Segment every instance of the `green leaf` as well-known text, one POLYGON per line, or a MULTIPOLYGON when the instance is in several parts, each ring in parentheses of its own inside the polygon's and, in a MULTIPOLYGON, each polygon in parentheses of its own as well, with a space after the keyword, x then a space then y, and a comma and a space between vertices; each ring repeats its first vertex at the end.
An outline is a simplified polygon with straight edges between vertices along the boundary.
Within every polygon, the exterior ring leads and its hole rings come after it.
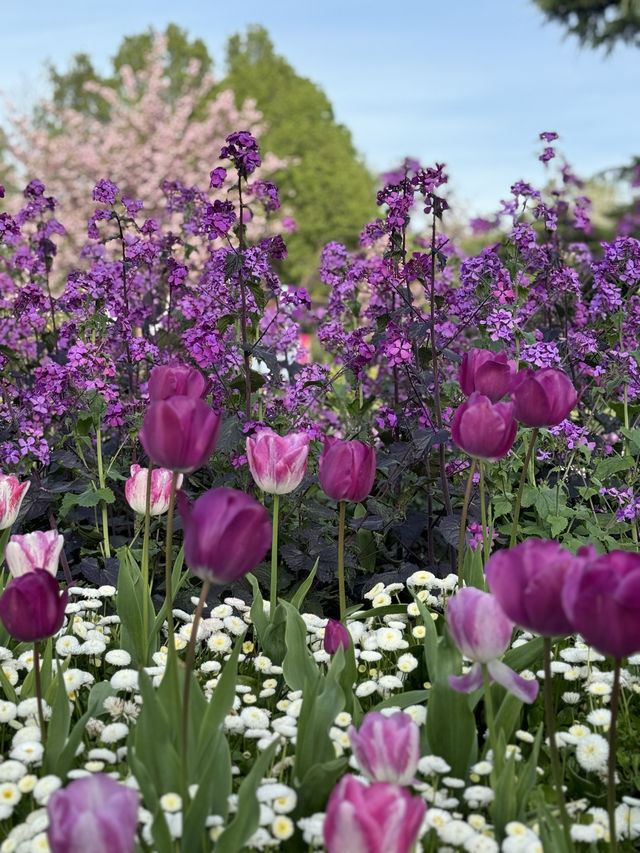
POLYGON ((430 694, 430 689, 408 691, 391 696, 375 705, 374 710, 378 711, 388 707, 396 707, 405 708, 414 705, 420 705, 426 703, 430 694))
POLYGON ((69 702, 62 670, 58 665, 58 674, 56 680, 56 688, 55 699, 53 703, 51 717, 47 729, 47 742, 44 761, 45 774, 51 768, 55 766, 67 740, 71 716, 70 713, 69 702))
POLYGON ((319 557, 318 557, 309 575, 300 585, 298 589, 291 599, 291 605, 299 611, 303 603, 305 597, 310 588, 315 577, 319 562, 319 557))
POLYGON ((146 605, 148 616, 148 626, 153 626, 155 614, 149 592, 144 590, 144 585, 139 568, 128 546, 124 545, 116 551, 119 562, 116 608, 121 622, 121 630, 120 643, 122 648, 131 654, 136 666, 143 666, 148 664, 149 638, 145 637, 143 615, 143 611, 146 605))
POLYGON ((495 796, 490 808, 490 812, 492 817, 497 838, 501 840, 504 836, 504 827, 517 817, 517 811, 515 777, 515 755, 511 754, 502 766, 498 779, 492 782, 494 788, 495 796))
POLYGON ((285 643, 286 653, 282 665, 284 678, 288 686, 293 690, 303 690, 306 684, 313 684, 319 677, 318 667, 308 647, 306 625, 296 608, 286 601, 282 601, 279 606, 283 608, 286 614, 285 635, 285 643))
POLYGON ((93 488, 79 494, 75 494, 68 492, 64 495, 60 507, 60 514, 66 516, 73 506, 92 507, 97 506, 102 500, 107 504, 113 504, 115 501, 115 496, 110 487, 98 488, 100 489, 93 488))
POLYGON ((224 666, 203 718, 198 736, 198 750, 203 753, 207 748, 208 741, 219 731, 226 716, 231 711, 235 697, 235 690, 237 679, 237 673, 238 659, 244 638, 244 634, 236 640, 233 651, 224 666))
POLYGON ((422 601, 413 593, 414 600, 417 605, 423 621, 426 633, 423 642, 425 658, 429 678, 433 683, 437 677, 437 652, 439 639, 435 625, 430 613, 422 601))
POLYGON ((60 777, 64 778, 73 765, 76 757, 76 751, 85 733, 86 724, 89 718, 101 712, 106 698, 116 693, 109 683, 104 681, 94 684, 89 694, 86 711, 77 721, 71 730, 64 747, 58 756, 55 766, 49 771, 60 777))
POLYGON ((256 790, 274 756, 279 742, 275 740, 265 751, 260 754, 240 786, 238 793, 238 809, 233 821, 227 826, 215 843, 215 853, 238 853, 258 827, 259 823, 260 807, 256 797, 256 790))
POLYGON ((263 637, 269 621, 264 611, 263 603, 263 599, 258 582, 253 573, 248 573, 247 578, 253 590, 253 600, 250 611, 251 620, 259 639, 263 637))

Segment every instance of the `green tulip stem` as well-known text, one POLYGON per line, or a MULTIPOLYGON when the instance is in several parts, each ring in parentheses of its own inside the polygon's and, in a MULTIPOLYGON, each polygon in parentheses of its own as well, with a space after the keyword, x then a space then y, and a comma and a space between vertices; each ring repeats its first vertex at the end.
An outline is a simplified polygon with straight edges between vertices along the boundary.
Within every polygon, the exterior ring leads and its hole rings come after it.
POLYGON ((458 555, 458 588, 462 588, 464 559, 465 554, 466 536, 466 525, 467 515, 476 464, 476 459, 472 458, 468 476, 460 523, 460 529, 458 555))
MULTIPOLYGON (((106 482, 103 467, 101 429, 101 425, 98 425, 96 432, 96 455, 98 471, 99 489, 104 490, 106 486, 106 482)), ((107 505, 104 500, 100 500, 103 535, 103 546, 105 558, 110 558, 111 554, 110 548, 108 518, 107 505)))
POLYGON ((272 544, 271 551, 271 569, 270 592, 270 619, 273 621, 277 603, 278 565, 278 538, 279 516, 279 495, 274 493, 273 498, 272 544))
POLYGON ((340 622, 344 624, 346 605, 344 565, 344 551, 345 523, 346 501, 342 500, 338 502, 339 514, 338 539, 338 575, 339 597, 340 622))
POLYGON ((621 658, 614 658, 614 674, 610 706, 611 714, 611 722, 609 732, 609 747, 607 793, 607 807, 609 818, 609 853, 616 853, 617 849, 616 826, 616 791, 615 776, 617 745, 617 718, 619 705, 621 658))
POLYGON ((170 494, 170 498, 167 517, 166 528, 165 569, 165 596, 167 608, 168 644, 169 654, 173 654, 175 650, 174 635, 174 629, 172 607, 173 600, 172 587, 172 554, 173 520, 176 490, 179 472, 173 470, 170 494))
POLYGON ((484 463, 482 459, 479 459, 479 474, 480 496, 481 519, 483 540, 483 562, 485 565, 490 555, 490 548, 485 500, 484 463))
POLYGON ((183 691, 182 732, 181 742, 182 746, 182 766, 183 800, 186 806, 188 799, 188 755, 189 703, 191 676, 195 658, 195 647, 199 625, 204 604, 211 586, 211 581, 204 580, 199 599, 194 614, 191 633, 187 649, 185 663, 185 678, 183 691))
POLYGON ((574 847, 570 831, 570 821, 566 806, 563 788, 563 780, 556 738, 555 713, 553 699, 553 689, 551 667, 551 638, 545 636, 543 640, 544 656, 544 699, 547 735, 548 733, 551 765, 552 772, 567 851, 573 851, 574 847))
POLYGON ((149 461, 147 477, 147 482, 145 500, 145 510, 141 565, 141 572, 143 587, 143 628, 144 660, 147 664, 148 647, 149 622, 149 614, 147 605, 149 590, 149 549, 150 527, 151 486, 153 463, 149 461))
POLYGON ((34 640, 34 675, 37 703, 37 708, 39 723, 41 734, 41 740, 43 747, 46 747, 46 730, 42 705, 42 692, 40 668, 40 658, 39 649, 40 641, 34 640))
POLYGON ((497 776, 499 769, 497 766, 498 762, 497 741, 496 737, 495 722, 488 669, 486 663, 481 664, 483 678, 485 715, 488 732, 488 739, 493 755, 492 764, 493 762, 493 774, 497 776))
POLYGON ((537 438, 539 430, 539 427, 534 427, 531 436, 525 459, 523 464, 519 486, 515 504, 510 542, 509 547, 513 547, 516 543, 519 517, 524 486, 537 438))

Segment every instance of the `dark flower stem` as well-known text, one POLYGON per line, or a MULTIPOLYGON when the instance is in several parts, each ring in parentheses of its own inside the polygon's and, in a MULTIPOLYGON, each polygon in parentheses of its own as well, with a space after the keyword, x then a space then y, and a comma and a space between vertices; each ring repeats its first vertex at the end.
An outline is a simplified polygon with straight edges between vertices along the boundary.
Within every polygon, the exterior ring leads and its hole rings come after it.
POLYGON ((167 607, 168 641, 169 653, 172 654, 175 648, 174 639, 174 630, 172 608, 172 601, 173 597, 172 590, 172 551, 173 519, 177 481, 179 476, 179 472, 173 470, 170 494, 170 498, 167 517, 166 530, 165 565, 165 596, 167 607))
POLYGON ((468 476, 461 516, 458 555, 458 588, 462 587, 466 537, 466 525, 467 515, 476 464, 476 459, 472 458, 468 476))
POLYGON ((556 738, 555 715, 553 700, 553 694, 551 664, 551 638, 545 636, 543 640, 544 656, 544 698, 547 734, 549 738, 549 746, 552 772, 567 851, 573 851, 574 847, 570 832, 570 822, 566 807, 563 789, 563 781, 556 738))
POLYGON ((39 723, 41 734, 42 747, 46 747, 46 730, 42 705, 42 691, 40 669, 40 658, 39 649, 40 641, 34 640, 34 675, 37 703, 37 707, 39 723))
POLYGON ((342 500, 338 502, 339 514, 338 541, 338 575, 340 622, 344 625, 344 620, 346 608, 345 579, 344 574, 344 545, 345 523, 346 501, 342 500))
POLYGON ((189 705, 191 674, 193 669, 195 654, 195 647, 201 614, 211 585, 210 581, 204 580, 201 592, 194 615, 191 634, 187 649, 185 663, 185 678, 183 692, 182 727, 181 737, 182 753, 182 762, 183 802, 186 806, 188 795, 188 755, 189 705))
POLYGON ((617 718, 619 705, 621 658, 614 658, 614 674, 611 699, 611 721, 609 733, 609 749, 607 791, 607 807, 609 818, 609 833, 610 837, 609 846, 610 853, 616 853, 617 849, 616 826, 616 789, 615 776, 617 745, 617 718))
POLYGON ((514 511, 510 543, 509 547, 513 547, 516 543, 519 517, 522 497, 525 482, 529 466, 539 431, 539 427, 534 427, 531 436, 525 459, 523 465, 514 511))
POLYGON ((279 515, 279 495, 274 493, 273 498, 272 544, 271 555, 270 603, 270 619, 273 620, 277 604, 278 563, 278 537, 279 515))

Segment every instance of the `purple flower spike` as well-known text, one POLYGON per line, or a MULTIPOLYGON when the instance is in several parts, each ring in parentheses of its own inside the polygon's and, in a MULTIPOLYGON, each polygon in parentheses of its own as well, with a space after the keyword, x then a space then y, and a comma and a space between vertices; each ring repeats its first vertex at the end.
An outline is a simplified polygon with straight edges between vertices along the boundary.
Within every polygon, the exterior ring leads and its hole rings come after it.
POLYGON ((524 702, 530 703, 535 700, 539 687, 538 683, 521 677, 498 659, 508 649, 514 624, 506 615, 496 597, 473 587, 464 587, 449 599, 447 606, 447 623, 452 636, 463 656, 474 663, 469 671, 461 676, 449 676, 449 684, 455 691, 467 693, 479 688, 483 682, 481 665, 486 664, 490 679, 496 681, 524 702))
POLYGON ((372 711, 366 714, 358 732, 353 726, 349 726, 348 733, 353 753, 361 770, 373 782, 392 782, 399 785, 409 785, 414 777, 420 757, 420 733, 418 725, 406 714, 402 712, 395 713, 388 717, 377 711, 372 711))

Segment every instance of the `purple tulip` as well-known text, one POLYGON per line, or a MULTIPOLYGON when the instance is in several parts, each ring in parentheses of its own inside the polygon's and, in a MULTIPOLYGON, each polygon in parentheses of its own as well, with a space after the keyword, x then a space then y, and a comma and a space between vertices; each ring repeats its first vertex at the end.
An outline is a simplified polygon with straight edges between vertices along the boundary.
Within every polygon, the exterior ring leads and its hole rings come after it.
POLYGON ((640 554, 617 550, 573 566, 567 576, 562 594, 562 604, 574 630, 581 634, 586 642, 602 653, 617 658, 627 657, 640 651, 640 554))
POLYGON ((418 725, 406 713, 398 712, 388 716, 376 711, 371 711, 364 716, 358 732, 352 725, 348 730, 352 751, 363 774, 373 782, 390 782, 400 785, 409 785, 414 778, 420 758, 420 731, 418 725))
POLYGON ((254 569, 265 556, 271 544, 272 526, 268 512, 260 503, 244 492, 226 487, 210 490, 198 498, 191 508, 183 492, 178 492, 178 505, 184 528, 184 545, 185 561, 194 574, 215 584, 223 584, 239 579, 254 569))
POLYGON ((221 415, 213 411, 204 400, 198 397, 175 396, 149 404, 139 436, 146 453, 155 465, 184 473, 191 473, 203 465, 210 457, 214 449, 221 427, 221 415))
POLYGON ((447 601, 447 623, 454 641, 464 657, 474 662, 468 672, 461 676, 449 676, 449 685, 459 692, 469 693, 483 685, 482 664, 486 664, 490 679, 496 681, 522 701, 530 703, 535 700, 539 687, 536 681, 524 679, 498 659, 509 647, 514 624, 505 614, 495 596, 473 587, 464 587, 447 601))
POLYGON ((55 578, 58 570, 58 565, 64 542, 64 537, 55 530, 37 531, 22 535, 13 535, 7 543, 5 557, 12 577, 18 577, 36 569, 44 569, 55 578))
POLYGON ((563 371, 553 368, 545 368, 538 370, 526 368, 517 373, 512 384, 510 396, 514 404, 514 417, 523 425, 533 427, 547 427, 556 425, 566 418, 577 402, 577 394, 569 377, 563 371))
POLYGON ((254 480, 263 491, 272 494, 283 495, 291 492, 298 487, 306 471, 309 446, 309 434, 300 432, 281 436, 269 429, 261 429, 255 436, 246 438, 246 450, 249 467, 254 480))
POLYGON ((418 797, 413 797, 405 788, 385 782, 377 782, 370 785, 363 784, 350 774, 346 774, 334 788, 329 798, 323 830, 325 845, 327 853, 409 853, 416 842, 426 809, 424 801, 418 797))
POLYGON ((473 349, 464 355, 458 373, 458 379, 462 392, 468 397, 475 391, 489 398, 493 404, 499 400, 508 392, 516 372, 516 361, 508 360, 506 351, 497 352, 481 349, 473 349))
MULTIPOLYGON (((172 478, 172 471, 164 468, 154 468, 151 475, 150 516, 166 513, 169 507, 172 478)), ((129 505, 135 512, 144 515, 146 510, 146 497, 148 478, 148 468, 142 468, 138 464, 133 464, 130 469, 130 475, 125 484, 125 497, 129 505)), ((177 479, 176 489, 181 488, 184 475, 180 474, 177 479)))
POLYGON ((375 477, 376 469, 375 451, 371 446, 359 441, 348 441, 326 438, 323 451, 319 459, 319 479, 321 487, 328 496, 337 501, 345 500, 359 502, 370 494, 375 477))
POLYGON ((59 585, 49 572, 43 569, 37 569, 10 580, 0 598, 0 618, 5 628, 12 637, 23 642, 32 642, 46 639, 57 633, 63 624, 68 596, 67 588, 60 596, 59 585))
POLYGON ((22 501, 30 485, 29 480, 21 484, 14 474, 8 475, 0 474, 0 531, 11 527, 14 523, 19 513, 22 501))
POLYGON ((134 853, 138 821, 139 795, 136 790, 126 787, 103 772, 71 781, 66 788, 55 791, 50 797, 47 804, 49 822, 47 836, 51 853, 134 853))
POLYGON ((564 611, 561 601, 562 590, 569 570, 576 561, 583 562, 553 540, 530 539, 509 549, 500 550, 491 556, 485 567, 487 583, 506 615, 521 627, 535 632, 543 636, 563 636, 573 633, 573 626, 564 611))
POLYGON ((326 652, 331 655, 335 654, 341 645, 345 650, 349 647, 350 641, 350 635, 346 627, 340 622, 333 619, 329 619, 325 631, 323 641, 323 647, 326 652))
POLYGON ((177 364, 165 366, 155 366, 151 371, 148 384, 148 393, 151 402, 167 399, 174 396, 183 396, 205 398, 209 391, 211 383, 196 369, 188 365, 177 364))
POLYGON ((454 413, 451 428, 454 443, 470 456, 490 461, 496 461, 506 455, 512 447, 517 430, 517 424, 513 416, 513 404, 504 402, 492 403, 488 397, 475 392, 454 413))

